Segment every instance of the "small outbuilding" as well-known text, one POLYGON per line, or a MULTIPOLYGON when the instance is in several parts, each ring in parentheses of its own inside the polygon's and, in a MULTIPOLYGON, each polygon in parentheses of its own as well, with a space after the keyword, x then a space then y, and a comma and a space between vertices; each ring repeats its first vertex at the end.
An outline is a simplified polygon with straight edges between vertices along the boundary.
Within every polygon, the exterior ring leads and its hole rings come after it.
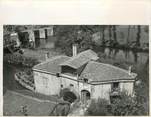
POLYGON ((40 47, 44 48, 46 47, 53 48, 54 46, 53 30, 53 26, 48 26, 50 27, 39 28, 24 30, 19 33, 20 37, 20 38, 25 44, 29 43, 33 43, 32 44, 31 46, 36 47, 40 47))

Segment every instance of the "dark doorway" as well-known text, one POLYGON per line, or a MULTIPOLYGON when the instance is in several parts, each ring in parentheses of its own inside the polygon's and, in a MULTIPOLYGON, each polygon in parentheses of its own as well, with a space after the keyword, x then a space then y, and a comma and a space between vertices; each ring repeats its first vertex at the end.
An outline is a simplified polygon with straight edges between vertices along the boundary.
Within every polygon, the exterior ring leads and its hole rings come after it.
POLYGON ((81 100, 85 105, 87 102, 90 98, 90 92, 87 90, 82 90, 81 93, 81 100))
POLYGON ((45 38, 48 39, 47 30, 46 28, 45 31, 45 38))
POLYGON ((35 30, 34 32, 35 38, 35 46, 38 47, 40 46, 40 37, 39 30, 35 30))
POLYGON ((29 45, 29 33, 27 32, 20 32, 19 34, 18 32, 19 39, 21 43, 21 46, 24 47, 28 47, 29 45))

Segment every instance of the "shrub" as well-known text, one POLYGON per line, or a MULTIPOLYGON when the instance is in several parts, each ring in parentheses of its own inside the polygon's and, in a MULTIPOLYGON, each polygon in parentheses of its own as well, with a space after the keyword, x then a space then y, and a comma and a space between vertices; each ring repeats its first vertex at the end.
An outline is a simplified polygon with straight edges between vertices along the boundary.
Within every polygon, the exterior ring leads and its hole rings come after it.
POLYGON ((31 67, 32 67, 40 62, 37 60, 37 59, 29 57, 26 57, 22 55, 18 54, 9 54, 4 57, 4 61, 13 63, 14 64, 20 64, 24 66, 31 67))
POLYGON ((115 98, 111 104, 108 104, 108 101, 104 99, 92 100, 92 102, 89 107, 87 111, 89 111, 85 114, 92 116, 104 116, 108 115, 117 116, 131 116, 142 115, 146 115, 145 110, 145 105, 137 101, 137 97, 132 97, 123 92, 122 91, 120 98, 115 98))
POLYGON ((108 112, 108 105, 109 105, 107 100, 103 99, 100 99, 96 100, 92 100, 92 101, 88 109, 86 114, 92 116, 106 116, 111 114, 108 112))
POLYGON ((144 115, 144 110, 143 105, 142 105, 137 101, 135 97, 132 97, 128 95, 127 94, 122 92, 121 96, 120 97, 120 98, 115 99, 111 105, 109 106, 111 106, 111 110, 110 110, 112 114, 112 115, 117 116, 129 116, 136 115, 134 116, 139 115, 144 115))

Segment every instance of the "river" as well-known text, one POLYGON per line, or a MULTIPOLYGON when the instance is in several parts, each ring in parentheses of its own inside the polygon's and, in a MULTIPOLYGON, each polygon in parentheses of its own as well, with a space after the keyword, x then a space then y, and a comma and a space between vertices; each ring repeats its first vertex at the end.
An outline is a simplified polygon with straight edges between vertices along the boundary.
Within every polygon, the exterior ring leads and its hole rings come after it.
POLYGON ((116 61, 123 63, 121 62, 129 64, 133 66, 134 65, 137 69, 137 71, 141 70, 139 69, 143 67, 148 67, 149 61, 149 53, 147 52, 138 52, 130 50, 115 49, 109 48, 103 48, 99 47, 101 48, 96 48, 95 50, 97 53, 104 54, 106 57, 111 59, 112 60, 118 62, 116 61))
POLYGON ((14 77, 14 74, 20 70, 21 70, 24 68, 18 65, 12 66, 14 65, 9 64, 4 62, 3 65, 3 86, 5 91, 5 89, 14 90, 21 90, 26 88, 22 87, 18 82, 17 83, 14 77))

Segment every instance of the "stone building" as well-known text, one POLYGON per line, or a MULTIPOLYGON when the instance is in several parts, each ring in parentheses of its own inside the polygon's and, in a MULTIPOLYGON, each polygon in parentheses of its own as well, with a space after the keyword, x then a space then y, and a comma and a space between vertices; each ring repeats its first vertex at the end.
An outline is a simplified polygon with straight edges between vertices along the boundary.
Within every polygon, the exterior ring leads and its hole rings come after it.
POLYGON ((93 99, 104 98, 110 101, 110 97, 120 95, 120 92, 123 91, 130 95, 133 95, 133 91, 135 79, 137 75, 129 70, 125 70, 108 64, 97 62, 98 57, 96 53, 90 49, 82 52, 78 54, 74 54, 76 53, 76 47, 73 47, 74 52, 72 57, 66 56, 57 56, 33 67, 34 79, 36 89, 36 93, 37 92, 48 95, 60 95, 60 91, 67 89, 71 92, 72 92, 83 101, 90 100, 88 99, 93 99))
POLYGON ((36 28, 32 29, 24 30, 19 33, 20 34, 20 38, 22 38, 29 41, 30 42, 32 42, 34 47, 49 48, 54 48, 55 37, 54 39, 53 34, 53 26, 48 26, 50 27, 36 28))

